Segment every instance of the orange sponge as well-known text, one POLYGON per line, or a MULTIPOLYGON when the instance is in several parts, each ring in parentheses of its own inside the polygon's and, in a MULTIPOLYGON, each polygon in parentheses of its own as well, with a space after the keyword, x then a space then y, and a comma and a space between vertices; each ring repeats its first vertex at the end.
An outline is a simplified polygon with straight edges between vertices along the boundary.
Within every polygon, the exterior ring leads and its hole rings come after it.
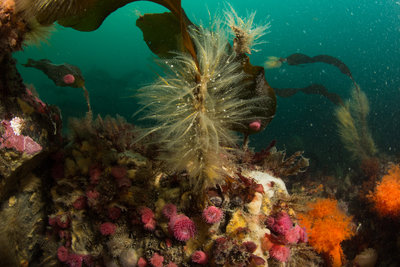
POLYGON ((306 228, 309 239, 309 243, 318 253, 323 253, 329 257, 331 266, 338 267, 343 265, 342 259, 344 259, 343 252, 340 243, 344 240, 348 239, 354 235, 354 232, 351 225, 352 218, 348 216, 338 208, 337 200, 331 199, 323 199, 321 198, 309 204, 309 211, 298 216, 301 225, 306 228))
POLYGON ((394 217, 392 218, 400 217, 400 167, 397 165, 392 165, 389 170, 387 174, 382 178, 381 182, 378 182, 373 192, 370 192, 366 197, 373 203, 374 207, 378 214, 384 217, 394 217))

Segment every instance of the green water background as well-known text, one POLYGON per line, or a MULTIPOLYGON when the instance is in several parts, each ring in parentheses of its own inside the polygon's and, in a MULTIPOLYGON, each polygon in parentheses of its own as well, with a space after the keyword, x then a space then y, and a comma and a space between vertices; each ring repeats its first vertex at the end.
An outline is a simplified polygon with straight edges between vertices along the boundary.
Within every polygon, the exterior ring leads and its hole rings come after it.
MULTIPOLYGON (((258 47, 262 51, 251 54, 251 63, 262 66, 268 56, 287 56, 298 51, 310 55, 327 54, 337 57, 349 66, 355 79, 366 93, 371 105, 369 120, 370 130, 382 154, 399 155, 400 77, 400 2, 393 1, 337 0, 306 0, 302 1, 286 0, 252 0, 242 1, 234 0, 229 2, 241 16, 256 10, 255 24, 271 22, 271 32, 262 39, 267 42, 258 47)), ((134 122, 132 115, 138 107, 132 96, 141 85, 151 82, 155 77, 153 55, 143 41, 141 31, 134 25, 138 14, 164 12, 165 8, 150 2, 134 2, 111 14, 99 29, 93 32, 81 32, 58 26, 48 40, 48 44, 27 47, 14 55, 20 63, 25 63, 28 58, 39 59, 46 58, 56 63, 66 62, 80 67, 85 77, 94 112, 102 114, 119 114, 134 122)), ((278 149, 286 149, 288 153, 299 150, 305 150, 314 167, 338 175, 353 166, 338 136, 333 113, 335 106, 322 96, 298 94, 290 98, 278 98, 278 107, 275 119, 263 133, 252 136, 250 145, 257 150, 267 146, 272 140, 277 140, 278 149)), ((284 66, 280 69, 266 70, 266 77, 272 87, 304 87, 312 83, 321 83, 331 91, 340 94, 343 99, 348 98, 352 84, 349 78, 330 65, 322 64, 313 64, 305 67, 284 66)), ((27 84, 33 84, 43 101, 60 106, 65 123, 68 117, 80 117, 85 114, 86 106, 81 89, 56 87, 41 71, 23 67, 19 63, 18 68, 27 84)), ((224 7, 224 1, 208 0, 183 0, 182 5, 190 19, 196 23, 209 21, 208 10, 213 14, 224 7)))

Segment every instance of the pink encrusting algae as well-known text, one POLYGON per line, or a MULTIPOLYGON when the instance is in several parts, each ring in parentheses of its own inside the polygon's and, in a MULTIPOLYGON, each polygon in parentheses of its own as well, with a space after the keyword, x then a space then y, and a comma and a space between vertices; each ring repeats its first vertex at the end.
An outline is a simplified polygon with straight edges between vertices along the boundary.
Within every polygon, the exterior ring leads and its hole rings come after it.
MULTIPOLYGON (((22 135, 16 128, 16 126, 13 126, 12 121, 2 120, 1 124, 5 129, 4 133, 0 138, 0 148, 11 148, 16 150, 20 152, 24 152, 30 155, 36 154, 42 150, 42 146, 34 141, 31 137, 22 135)), ((18 117, 14 118, 15 119, 18 117)))

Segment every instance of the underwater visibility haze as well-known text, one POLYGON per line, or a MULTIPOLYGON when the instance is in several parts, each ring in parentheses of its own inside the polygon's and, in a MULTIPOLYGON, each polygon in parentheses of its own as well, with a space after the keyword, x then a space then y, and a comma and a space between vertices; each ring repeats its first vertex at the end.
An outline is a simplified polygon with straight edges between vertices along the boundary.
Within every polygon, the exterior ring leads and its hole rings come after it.
POLYGON ((400 129, 400 1, 339 1, 292 0, 276 1, 156 0, 152 1, 106 0, 0 0, 0 199, 0 261, 5 266, 350 266, 397 266, 400 261, 400 142, 398 136, 400 129))

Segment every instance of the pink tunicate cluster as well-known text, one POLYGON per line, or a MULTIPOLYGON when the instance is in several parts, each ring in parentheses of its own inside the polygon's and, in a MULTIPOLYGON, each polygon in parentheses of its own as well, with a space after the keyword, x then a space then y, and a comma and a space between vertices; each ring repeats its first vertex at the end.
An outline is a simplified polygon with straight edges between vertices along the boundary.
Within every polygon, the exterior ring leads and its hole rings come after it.
POLYGON ((267 221, 268 226, 272 229, 271 230, 277 234, 282 235, 284 235, 287 231, 293 227, 293 223, 289 215, 285 212, 280 212, 276 218, 272 217, 269 217, 267 221))
POLYGON ((110 222, 105 222, 100 225, 100 230, 101 234, 105 236, 112 235, 114 234, 117 228, 118 227, 114 224, 110 222))
POLYGON ((171 218, 168 224, 168 227, 169 231, 177 240, 182 241, 186 241, 194 237, 196 232, 196 228, 194 223, 191 219, 186 216, 182 214, 177 214, 171 218))
POLYGON ((85 262, 85 266, 93 266, 93 258, 89 255, 84 255, 72 253, 71 254, 65 246, 60 246, 57 250, 57 257, 59 261, 65 263, 69 266, 74 267, 81 267, 85 262))
POLYGON ((137 263, 137 266, 140 267, 146 267, 147 265, 147 264, 146 260, 142 257, 140 257, 137 263))
POLYGON ((289 215, 285 212, 281 212, 276 218, 272 217, 268 217, 267 223, 270 228, 275 234, 284 238, 284 242, 293 244, 298 243, 307 242, 307 235, 304 228, 301 228, 298 224, 294 225, 289 215))
POLYGON ((158 254, 159 253, 154 253, 150 260, 150 264, 151 263, 153 267, 162 267, 163 265, 164 257, 158 254))
POLYGON ((213 224, 218 222, 221 221, 221 220, 223 216, 223 211, 219 208, 214 206, 210 206, 203 210, 203 219, 209 224, 213 224))
POLYGON ((155 215, 154 214, 152 210, 146 207, 141 207, 139 211, 141 215, 141 220, 144 225, 145 230, 154 231, 156 226, 156 222, 154 218, 155 215))
POLYGON ((279 241, 278 243, 274 243, 269 250, 270 256, 282 262, 286 262, 290 256, 290 250, 287 244, 294 244, 307 242, 307 235, 305 229, 296 224, 294 224, 289 215, 285 212, 280 212, 275 218, 270 216, 267 220, 267 224, 273 233, 279 241))

